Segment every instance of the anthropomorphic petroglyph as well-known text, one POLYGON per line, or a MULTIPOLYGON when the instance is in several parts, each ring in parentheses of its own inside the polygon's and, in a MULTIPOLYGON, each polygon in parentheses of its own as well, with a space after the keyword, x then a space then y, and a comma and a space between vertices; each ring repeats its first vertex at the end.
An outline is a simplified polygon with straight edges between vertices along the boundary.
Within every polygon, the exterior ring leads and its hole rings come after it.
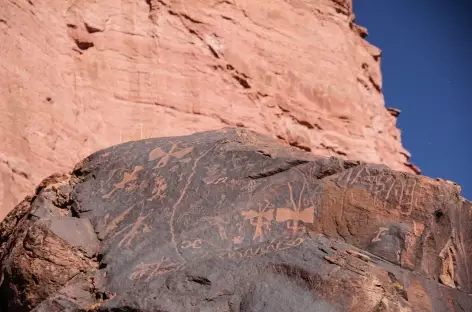
POLYGON ((244 211, 240 214, 243 216, 249 221, 251 225, 255 226, 254 234, 252 238, 254 240, 264 241, 264 233, 270 231, 270 223, 274 218, 274 212, 275 210, 273 205, 267 199, 264 204, 258 204, 259 208, 257 211, 253 210, 244 211))
POLYGON ((295 235, 306 231, 305 224, 314 224, 320 204, 319 200, 321 187, 317 185, 310 187, 310 191, 306 190, 307 186, 306 182, 301 183, 301 186, 297 184, 298 195, 294 189, 293 183, 289 182, 284 185, 274 186, 267 190, 269 197, 271 193, 281 203, 275 204, 266 199, 262 202, 257 202, 258 210, 250 209, 240 213, 246 218, 254 228, 254 233, 252 239, 259 242, 264 241, 266 236, 271 230, 271 226, 279 226, 284 223, 286 229, 285 233, 289 235, 295 235))

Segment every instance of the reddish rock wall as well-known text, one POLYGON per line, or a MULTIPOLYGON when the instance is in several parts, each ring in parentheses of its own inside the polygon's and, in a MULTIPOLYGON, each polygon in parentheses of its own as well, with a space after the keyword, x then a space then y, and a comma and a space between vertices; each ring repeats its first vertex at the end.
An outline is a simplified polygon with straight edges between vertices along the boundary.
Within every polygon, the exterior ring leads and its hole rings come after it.
POLYGON ((95 150, 125 141, 151 137, 181 135, 228 126, 246 127, 315 153, 386 164, 394 169, 415 172, 407 162, 409 155, 400 143, 400 131, 395 127, 396 113, 385 108, 381 87, 380 59, 381 51, 364 40, 366 30, 354 24, 350 1, 341 0, 297 1, 201 0, 192 2, 163 0, 133 1, 110 1, 6 0, 0 11, 0 142, 0 219, 12 208, 44 177, 51 173, 68 171, 74 163, 95 150))

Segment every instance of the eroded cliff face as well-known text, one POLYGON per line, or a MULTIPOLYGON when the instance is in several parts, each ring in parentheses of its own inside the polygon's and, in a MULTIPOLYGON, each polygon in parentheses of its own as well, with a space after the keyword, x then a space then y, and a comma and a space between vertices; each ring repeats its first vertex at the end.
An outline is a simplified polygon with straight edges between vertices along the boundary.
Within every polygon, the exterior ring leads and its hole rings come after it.
POLYGON ((143 138, 182 135, 229 126, 245 127, 314 153, 385 164, 396 170, 415 172, 415 168, 407 162, 409 155, 400 143, 400 133, 396 126, 396 111, 385 109, 381 86, 380 59, 381 51, 364 40, 367 31, 355 24, 350 1, 341 0, 297 1, 240 1, 202 0, 189 2, 164 0, 132 1, 108 1, 6 0, 0 11, 0 110, 0 219, 45 176, 55 172, 68 171, 74 163, 94 151, 121 142, 143 138))

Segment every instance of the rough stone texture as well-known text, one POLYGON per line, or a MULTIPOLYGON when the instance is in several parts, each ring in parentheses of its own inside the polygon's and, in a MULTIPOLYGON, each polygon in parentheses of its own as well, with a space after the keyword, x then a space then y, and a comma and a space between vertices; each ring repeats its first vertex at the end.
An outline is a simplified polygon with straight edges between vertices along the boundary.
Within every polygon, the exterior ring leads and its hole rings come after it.
POLYGON ((28 197, 0 223, 1 312, 18 311, 140 311, 246 311, 341 311, 360 312, 373 311, 418 312, 470 311, 472 304, 472 204, 460 196, 458 185, 411 174, 393 171, 386 166, 315 156, 291 147, 282 147, 277 141, 246 130, 226 128, 220 131, 201 132, 190 136, 149 139, 121 144, 96 152, 79 163, 70 175, 55 175, 42 182, 33 197, 28 197))
POLYGON ((3 1, 0 11, 0 139, 0 219, 24 197, 43 177, 55 172, 68 171, 75 163, 92 152, 121 142, 143 138, 182 135, 229 126, 245 127, 317 154, 386 164, 394 169, 415 172, 416 168, 408 163, 409 154, 400 144, 400 133, 395 125, 397 112, 384 107, 380 67, 381 51, 363 39, 368 32, 355 24, 350 0, 284 1, 215 0, 181 1, 160 0, 122 1, 76 0, 69 1, 20 0, 3 1))

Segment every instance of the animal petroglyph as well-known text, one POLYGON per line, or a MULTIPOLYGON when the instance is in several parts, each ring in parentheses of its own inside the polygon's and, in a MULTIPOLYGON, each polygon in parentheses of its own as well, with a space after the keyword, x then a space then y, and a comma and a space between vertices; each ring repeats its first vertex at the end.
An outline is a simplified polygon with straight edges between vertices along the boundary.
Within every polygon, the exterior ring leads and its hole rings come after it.
POLYGON ((181 159, 186 155, 192 152, 194 148, 192 147, 185 148, 181 149, 178 149, 178 145, 177 144, 173 144, 171 148, 168 152, 166 152, 160 147, 158 147, 154 149, 150 152, 148 160, 151 161, 159 159, 159 160, 156 165, 155 168, 161 168, 167 165, 172 156, 178 159, 181 159))
POLYGON ((182 264, 174 262, 163 256, 159 261, 147 264, 142 264, 138 265, 130 276, 130 280, 136 280, 143 279, 148 282, 151 278, 167 273, 172 272, 179 270, 182 266, 182 264))
POLYGON ((137 173, 144 169, 143 168, 142 166, 136 166, 133 170, 132 172, 127 172, 125 171, 122 179, 119 183, 115 184, 113 189, 112 190, 112 191, 107 194, 102 196, 102 198, 109 199, 116 190, 125 188, 128 183, 137 180, 137 173))

